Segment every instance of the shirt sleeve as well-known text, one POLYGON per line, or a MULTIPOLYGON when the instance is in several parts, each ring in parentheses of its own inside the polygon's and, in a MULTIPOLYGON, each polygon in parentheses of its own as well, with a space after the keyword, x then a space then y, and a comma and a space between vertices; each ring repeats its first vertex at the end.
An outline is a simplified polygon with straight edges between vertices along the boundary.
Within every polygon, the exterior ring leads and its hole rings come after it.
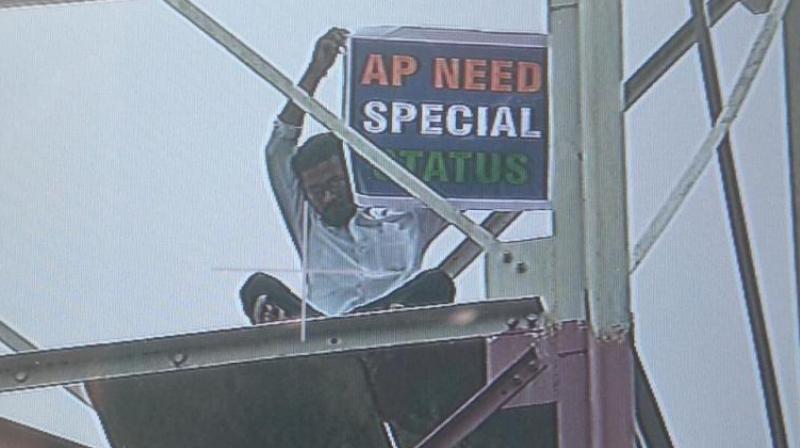
POLYGON ((272 134, 265 150, 266 156, 266 166, 272 188, 279 207, 296 248, 302 258, 301 242, 302 238, 303 197, 298 180, 291 169, 291 159, 296 151, 301 128, 284 123, 276 119, 272 134))

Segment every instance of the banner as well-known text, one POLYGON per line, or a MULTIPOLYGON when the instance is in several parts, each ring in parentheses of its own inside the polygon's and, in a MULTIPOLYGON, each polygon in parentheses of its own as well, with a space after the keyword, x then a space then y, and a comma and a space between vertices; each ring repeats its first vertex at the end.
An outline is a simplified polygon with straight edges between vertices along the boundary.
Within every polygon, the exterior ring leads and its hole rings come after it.
MULTIPOLYGON (((546 36, 537 34, 505 33, 408 27, 377 27, 361 30, 352 36, 348 53, 345 113, 348 123, 444 197, 462 209, 519 210, 549 208, 548 85, 548 53, 546 36)), ((351 153, 351 172, 356 200, 362 206, 404 206, 421 204, 357 155, 351 153)))

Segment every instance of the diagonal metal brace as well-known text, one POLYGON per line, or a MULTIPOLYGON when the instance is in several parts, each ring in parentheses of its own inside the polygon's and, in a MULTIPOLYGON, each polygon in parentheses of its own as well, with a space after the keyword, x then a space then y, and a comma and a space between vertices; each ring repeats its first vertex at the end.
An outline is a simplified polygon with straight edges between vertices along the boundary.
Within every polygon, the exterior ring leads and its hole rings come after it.
MULTIPOLYGON (((455 278, 462 272, 479 256, 482 251, 481 247, 469 239, 466 239, 449 254, 438 267, 444 270, 451 278, 455 278)), ((496 212, 491 213, 480 225, 485 228, 493 235, 497 237, 523 214, 519 211, 509 212, 496 212)))
POLYGON ((452 448, 476 429, 532 381, 542 374, 549 367, 542 363, 537 355, 535 344, 530 344, 522 352, 514 362, 496 377, 490 381, 470 398, 419 443, 414 448, 452 448))

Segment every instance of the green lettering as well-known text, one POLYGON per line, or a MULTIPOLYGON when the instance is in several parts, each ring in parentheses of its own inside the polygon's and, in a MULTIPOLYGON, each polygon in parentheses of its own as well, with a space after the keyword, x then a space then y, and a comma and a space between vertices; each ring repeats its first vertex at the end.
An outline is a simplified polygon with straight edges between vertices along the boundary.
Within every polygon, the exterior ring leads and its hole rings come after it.
POLYGON ((465 171, 466 160, 472 158, 472 153, 466 152, 451 152, 448 154, 451 159, 454 159, 454 167, 455 171, 454 176, 454 182, 458 183, 462 183, 466 181, 465 175, 465 171))
POLYGON ((520 185, 525 184, 528 180, 528 174, 527 167, 528 157, 524 154, 519 154, 515 153, 507 156, 505 160, 505 166, 506 170, 505 177, 506 182, 513 185, 520 185))
POLYGON ((423 176, 423 181, 428 182, 437 178, 436 180, 447 183, 448 179, 443 153, 438 151, 434 151, 429 153, 423 176))
POLYGON ((485 184, 498 182, 500 180, 501 170, 501 154, 495 153, 490 154, 484 153, 476 153, 476 173, 478 181, 485 184), (487 160, 490 155, 491 157, 491 161, 487 160))

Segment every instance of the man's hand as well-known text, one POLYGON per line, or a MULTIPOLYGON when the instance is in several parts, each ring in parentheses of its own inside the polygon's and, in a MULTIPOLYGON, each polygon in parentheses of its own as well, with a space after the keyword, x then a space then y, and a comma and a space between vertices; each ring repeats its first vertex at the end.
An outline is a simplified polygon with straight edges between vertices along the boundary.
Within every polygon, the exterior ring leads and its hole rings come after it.
POLYGON ((347 37, 349 36, 349 31, 342 28, 334 27, 317 40, 313 53, 311 62, 308 69, 308 73, 317 75, 321 77, 325 76, 330 68, 335 62, 338 55, 344 52, 347 37))
POLYGON ((268 295, 264 294, 258 297, 255 302, 253 312, 253 319, 254 323, 264 323, 284 320, 287 318, 287 314, 285 310, 277 305, 268 303, 268 295))
MULTIPOLYGON (((298 85, 302 89, 312 96, 313 96, 321 80, 335 62, 338 55, 343 52, 346 41, 350 33, 346 30, 341 28, 333 27, 325 34, 317 40, 313 53, 312 59, 305 73, 302 77, 298 85)), ((305 113, 290 100, 279 115, 279 119, 284 123, 294 126, 302 127, 305 113)))
POLYGON ((265 323, 279 321, 287 319, 287 314, 283 309, 276 305, 265 305, 261 311, 258 317, 258 323, 265 323))

